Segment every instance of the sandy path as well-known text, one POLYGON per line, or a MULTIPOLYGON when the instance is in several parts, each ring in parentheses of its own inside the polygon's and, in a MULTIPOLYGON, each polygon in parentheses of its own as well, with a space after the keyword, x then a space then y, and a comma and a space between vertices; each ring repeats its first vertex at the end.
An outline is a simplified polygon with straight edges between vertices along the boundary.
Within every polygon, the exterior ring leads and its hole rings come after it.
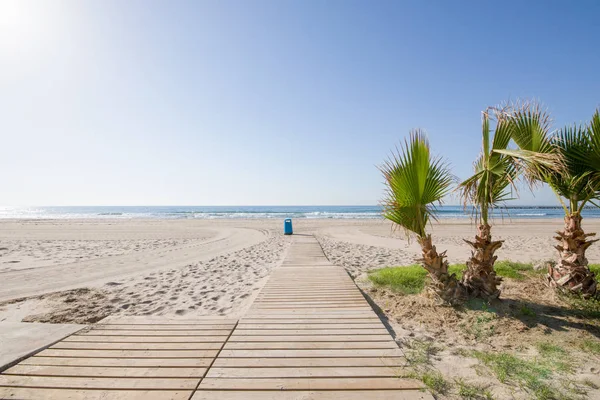
POLYGON ((212 237, 189 244, 108 257, 104 257, 78 262, 44 267, 42 277, 38 268, 33 268, 10 271, 0 273, 2 284, 0 288, 0 301, 81 287, 92 287, 99 286, 112 281, 137 274, 166 269, 181 268, 192 263, 210 259, 220 255, 245 248, 256 244, 266 239, 269 235, 268 231, 252 229, 227 227, 217 227, 212 237))

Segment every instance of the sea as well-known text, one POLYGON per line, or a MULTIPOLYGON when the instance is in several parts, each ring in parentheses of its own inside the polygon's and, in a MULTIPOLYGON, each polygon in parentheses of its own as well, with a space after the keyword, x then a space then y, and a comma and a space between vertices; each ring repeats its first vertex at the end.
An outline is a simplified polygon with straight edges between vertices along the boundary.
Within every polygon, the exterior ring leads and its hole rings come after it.
MULTIPOLYGON (((382 210, 380 206, 77 206, 4 207, 0 206, 0 219, 103 219, 107 218, 122 219, 209 219, 264 218, 279 219, 286 218, 309 219, 340 218, 347 219, 380 219, 382 210)), ((536 219, 563 218, 564 212, 560 206, 511 206, 494 210, 493 217, 507 219, 536 219)), ((462 206, 448 205, 437 206, 439 219, 455 218, 470 218, 473 211, 462 206)), ((600 209, 594 208, 586 208, 582 213, 584 218, 600 218, 600 209)))

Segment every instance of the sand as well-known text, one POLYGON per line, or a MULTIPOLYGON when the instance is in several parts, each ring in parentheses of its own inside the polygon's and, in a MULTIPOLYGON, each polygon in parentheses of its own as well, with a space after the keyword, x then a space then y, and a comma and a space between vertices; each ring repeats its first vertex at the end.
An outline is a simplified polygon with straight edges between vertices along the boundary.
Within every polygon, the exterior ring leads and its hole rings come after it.
MULTIPOLYGON (((0 221, 0 303, 0 321, 22 321, 91 323, 110 315, 143 315, 172 316, 217 315, 240 316, 250 305, 270 273, 283 259, 290 239, 282 234, 282 221, 269 219, 256 220, 106 220, 0 221)), ((419 248, 415 240, 408 240, 404 232, 391 230, 391 224, 383 220, 304 219, 294 221, 295 232, 314 234, 318 238, 331 261, 346 268, 353 277, 359 277, 369 270, 388 266, 412 264, 419 255, 419 248)), ((500 259, 528 262, 555 258, 552 235, 563 223, 559 220, 540 220, 498 221, 493 231, 495 237, 505 240, 505 244, 497 253, 500 259)), ((461 239, 474 236, 475 226, 467 220, 444 220, 433 225, 431 231, 439 250, 448 250, 449 262, 463 262, 469 254, 469 248, 461 239)), ((590 262, 600 262, 600 245, 590 247, 588 254, 590 262)), ((583 227, 589 231, 600 231, 600 220, 586 220, 583 227)))

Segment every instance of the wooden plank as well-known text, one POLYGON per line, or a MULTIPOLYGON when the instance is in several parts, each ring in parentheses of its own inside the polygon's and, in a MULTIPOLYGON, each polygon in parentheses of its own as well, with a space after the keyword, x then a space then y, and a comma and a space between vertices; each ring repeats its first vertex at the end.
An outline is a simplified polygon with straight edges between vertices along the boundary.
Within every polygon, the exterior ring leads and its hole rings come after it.
POLYGON ((288 342, 284 341, 280 342, 228 342, 224 348, 225 350, 244 349, 398 349, 397 344, 390 340, 386 342, 301 342, 288 342))
POLYGON ((285 300, 262 300, 258 299, 254 304, 269 305, 273 306, 280 305, 308 305, 312 304, 319 305, 325 305, 329 304, 329 307, 337 306, 342 305, 346 305, 365 306, 367 302, 363 299, 349 299, 347 300, 331 298, 329 299, 296 299, 291 297, 285 300))
POLYGON ((65 366, 86 366, 109 367, 162 367, 166 368, 173 367, 207 367, 212 363, 212 358, 77 358, 34 356, 22 361, 19 365, 42 365, 65 366))
POLYGON ((350 377, 348 378, 290 378, 232 379, 208 378, 203 379, 200 385, 201 390, 225 389, 230 390, 236 389, 253 390, 330 390, 387 389, 418 389, 423 386, 415 381, 406 379, 390 378, 386 377, 382 378, 368 378, 350 377))
POLYGON ((105 318, 96 325, 113 324, 140 325, 196 325, 225 324, 234 325, 238 320, 227 317, 220 317, 216 316, 204 317, 199 316, 192 319, 184 318, 173 318, 171 319, 159 316, 121 316, 116 315, 105 318))
POLYGON ((308 349, 306 350, 222 350, 219 356, 225 358, 248 357, 261 357, 265 358, 272 357, 360 357, 402 357, 402 352, 398 349, 336 349, 332 350, 316 349, 308 349))
POLYGON ((73 357, 84 358, 88 357, 95 358, 178 358, 215 357, 219 350, 92 350, 82 349, 78 350, 62 349, 46 349, 39 353, 40 356, 53 357, 73 357))
POLYGON ((278 311, 271 311, 267 312, 258 310, 247 313, 246 318, 268 317, 271 318, 286 318, 313 317, 317 316, 323 318, 332 317, 336 318, 353 317, 363 318, 366 317, 374 317, 373 309, 359 311, 353 310, 341 310, 332 310, 326 311, 322 310, 318 310, 318 312, 307 310, 289 310, 277 312, 278 311))
POLYGON ((348 334, 355 335, 389 334, 385 328, 375 329, 358 329, 307 329, 303 330, 293 329, 283 329, 261 330, 249 330, 241 329, 235 331, 239 335, 254 335, 258 336, 273 335, 350 335, 348 334))
POLYGON ((200 379, 162 378, 140 379, 142 378, 119 378, 121 379, 107 378, 73 377, 52 377, 30 376, 4 375, 0 375, 0 386, 10 386, 40 388, 63 388, 86 389, 158 389, 163 390, 167 389, 178 390, 184 389, 191 390, 195 389, 200 379))
POLYGON ((347 293, 316 293, 311 292, 307 293, 273 293, 269 291, 259 294, 258 298, 263 299, 280 299, 285 298, 288 296, 295 298, 348 298, 365 299, 362 295, 354 291, 354 293, 349 292, 347 293))
POLYGON ((178 336, 217 336, 228 335, 230 331, 218 330, 209 330, 183 331, 175 330, 169 331, 165 330, 155 331, 123 330, 92 330, 86 334, 91 335, 100 336, 104 335, 111 336, 178 336))
POLYGON ((393 342, 389 334, 371 335, 290 335, 275 335, 255 336, 237 335, 234 333, 228 341, 228 343, 243 342, 278 342, 282 341, 299 342, 354 342, 358 341, 367 342, 393 342))
MULTIPOLYGON (((335 319, 329 318, 292 318, 288 319, 274 318, 257 318, 251 317, 249 318, 245 318, 240 321, 240 324, 265 323, 274 323, 286 325, 287 324, 311 323, 315 324, 344 323, 350 323, 354 324, 365 323, 369 324, 374 323, 381 323, 380 319, 376 317, 368 318, 354 318, 356 319, 344 318, 335 319)), ((78 335, 74 335, 76 338, 78 335)))
POLYGON ((98 324, 93 327, 93 330, 117 330, 140 331, 180 331, 178 330, 187 331, 195 331, 216 330, 231 331, 234 327, 234 325, 217 325, 215 324, 207 325, 138 325, 105 324, 98 324))
POLYGON ((276 301, 284 299, 305 300, 320 300, 324 299, 329 300, 329 299, 350 300, 364 300, 364 297, 355 293, 353 294, 319 294, 315 293, 297 294, 271 293, 269 292, 262 295, 259 295, 258 298, 261 301, 276 301))
POLYGON ((191 400, 309 400, 373 400, 434 400, 431 395, 418 390, 410 390, 404 389, 402 390, 348 390, 324 391, 306 390, 300 391, 296 390, 292 391, 271 391, 217 390, 197 390, 191 400))
POLYGON ((386 366, 399 367, 407 365, 406 359, 402 357, 370 358, 368 357, 342 357, 320 358, 285 358, 281 357, 265 358, 258 357, 250 358, 228 358, 218 357, 213 364, 213 368, 218 367, 236 367, 253 368, 276 367, 377 367, 386 366))
POLYGON ((224 343, 227 339, 228 336, 110 336, 102 335, 104 336, 85 335, 73 335, 64 339, 61 343, 70 342, 91 342, 114 343, 224 343))
POLYGON ((292 310, 305 309, 313 311, 321 309, 327 310, 330 309, 334 309, 361 310, 368 310, 370 306, 366 305, 361 307, 354 305, 346 305, 327 304, 325 303, 321 305, 308 305, 294 304, 278 306, 261 305, 260 303, 256 303, 253 307, 260 310, 292 310))
POLYGON ((123 343, 117 343, 111 342, 107 343, 97 342, 84 342, 62 341, 50 347, 50 349, 81 349, 104 350, 211 350, 220 349, 224 342, 194 343, 150 343, 146 342, 138 343, 133 342, 123 343))
POLYGON ((232 368, 212 367, 205 378, 303 378, 317 377, 321 378, 342 377, 398 377, 405 373, 402 367, 389 367, 381 366, 379 367, 287 367, 243 368, 232 368))
POLYGON ((351 323, 341 323, 337 322, 323 323, 318 324, 312 323, 283 324, 275 323, 247 323, 243 322, 238 325, 238 329, 245 330, 259 330, 264 329, 271 330, 275 329, 279 330, 288 329, 293 329, 297 330, 302 329, 338 329, 342 328, 351 329, 380 329, 385 328, 381 322, 375 323, 363 323, 359 324, 351 323))
POLYGON ((153 367, 146 368, 140 367, 118 367, 64 366, 40 366, 19 364, 3 372, 3 374, 10 375, 49 376, 59 376, 66 377, 70 376, 89 377, 110 377, 119 378, 123 377, 158 378, 199 378, 203 377, 208 368, 175 368, 153 367))
POLYGON ((0 399, 39 400, 185 400, 189 399, 193 392, 192 390, 112 390, 108 391, 100 390, 62 389, 40 388, 10 387, 0 387, 0 399))

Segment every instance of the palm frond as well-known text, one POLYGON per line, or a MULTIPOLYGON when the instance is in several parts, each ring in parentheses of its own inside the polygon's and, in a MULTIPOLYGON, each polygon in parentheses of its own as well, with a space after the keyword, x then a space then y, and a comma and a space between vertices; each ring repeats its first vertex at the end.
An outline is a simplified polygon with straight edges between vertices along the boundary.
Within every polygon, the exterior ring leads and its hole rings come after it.
POLYGON ((450 191, 451 186, 455 179, 451 173, 447 163, 441 158, 431 156, 429 144, 424 132, 420 130, 413 130, 410 135, 410 139, 399 149, 392 153, 389 159, 383 163, 380 169, 384 176, 386 185, 385 199, 382 201, 384 209, 383 213, 384 217, 423 238, 426 234, 426 225, 431 218, 435 219, 436 208, 434 203, 439 203, 450 191))
POLYGON ((508 125, 504 122, 507 115, 507 107, 489 108, 482 113, 482 151, 474 164, 474 175, 460 183, 458 188, 464 205, 472 204, 475 216, 487 225, 489 210, 499 207, 507 200, 511 199, 512 191, 516 191, 515 183, 519 171, 514 159, 497 151, 507 149, 511 139, 511 132, 508 125), (496 128, 492 138, 490 126, 490 121, 496 121, 496 128))
POLYGON ((564 159, 565 169, 561 171, 549 174, 546 179, 549 185, 559 194, 569 200, 571 211, 576 211, 583 207, 590 200, 598 197, 598 192, 600 188, 600 129, 596 129, 600 123, 600 118, 597 111, 588 125, 575 125, 563 128, 553 137, 553 143, 557 148, 564 159))
POLYGON ((494 152, 512 157, 527 183, 532 187, 546 180, 547 174, 560 173, 565 167, 562 155, 552 141, 551 122, 550 114, 538 103, 534 101, 518 101, 511 104, 509 110, 502 120, 502 127, 516 144, 519 149, 499 149, 494 152))

